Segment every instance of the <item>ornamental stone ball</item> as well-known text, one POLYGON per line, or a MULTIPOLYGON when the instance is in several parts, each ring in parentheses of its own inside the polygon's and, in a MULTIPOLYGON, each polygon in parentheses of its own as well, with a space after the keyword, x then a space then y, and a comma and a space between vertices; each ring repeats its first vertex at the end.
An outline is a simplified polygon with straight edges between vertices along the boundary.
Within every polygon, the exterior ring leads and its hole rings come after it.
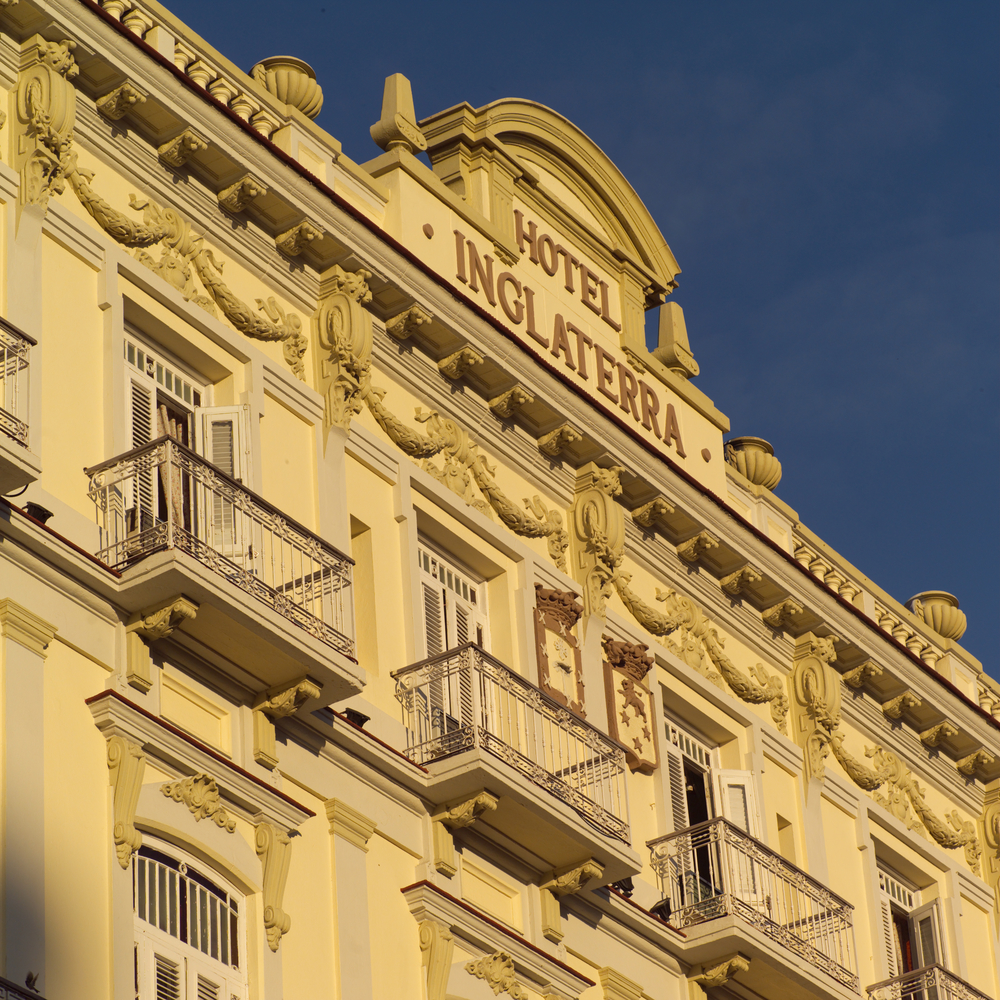
POLYGON ((727 443, 725 451, 726 461, 753 484, 772 490, 779 484, 782 475, 781 464, 774 454, 772 446, 765 440, 755 437, 746 436, 732 439, 727 443))
POLYGON ((251 74, 254 79, 279 100, 295 108, 312 120, 320 113, 323 102, 323 94, 312 67, 302 60, 289 56, 275 56, 264 59, 252 68, 251 74))
POLYGON ((908 600, 905 605, 918 617, 922 618, 927 625, 944 638, 956 641, 961 638, 967 627, 967 617, 959 608, 959 601, 954 595, 940 591, 930 591, 918 594, 908 600))

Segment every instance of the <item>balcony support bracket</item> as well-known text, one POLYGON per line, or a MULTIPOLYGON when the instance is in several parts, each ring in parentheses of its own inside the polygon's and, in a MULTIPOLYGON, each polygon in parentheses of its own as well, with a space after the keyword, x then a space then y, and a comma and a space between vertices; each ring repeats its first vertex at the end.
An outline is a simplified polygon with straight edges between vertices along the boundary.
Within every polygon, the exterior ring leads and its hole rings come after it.
POLYGON ((309 679, 304 678, 290 685, 272 689, 259 696, 254 705, 253 712, 253 755, 256 762, 269 769, 274 769, 278 763, 275 734, 274 719, 287 717, 298 711, 308 700, 318 698, 321 692, 319 687, 309 679))
POLYGON ((446 804, 432 814, 432 834, 435 870, 449 878, 453 877, 457 871, 455 860, 453 834, 454 830, 468 827, 486 812, 495 811, 498 805, 499 798, 484 790, 471 797, 446 804))
POLYGON ((577 893, 593 878, 600 878, 603 874, 603 866, 591 858, 581 864, 551 872, 540 887, 542 926, 543 935, 549 940, 557 944, 561 942, 564 936, 561 919, 560 899, 564 896, 577 893))
POLYGON ((708 990, 725 986, 737 973, 750 971, 750 958, 740 953, 736 953, 720 961, 709 965, 703 965, 692 970, 689 979, 689 994, 690 1000, 705 1000, 708 990))
POLYGON ((129 685, 144 693, 148 692, 152 686, 151 657, 147 643, 168 637, 187 620, 195 618, 198 610, 197 604, 179 595, 167 601, 145 609, 133 617, 126 626, 126 680, 129 685))

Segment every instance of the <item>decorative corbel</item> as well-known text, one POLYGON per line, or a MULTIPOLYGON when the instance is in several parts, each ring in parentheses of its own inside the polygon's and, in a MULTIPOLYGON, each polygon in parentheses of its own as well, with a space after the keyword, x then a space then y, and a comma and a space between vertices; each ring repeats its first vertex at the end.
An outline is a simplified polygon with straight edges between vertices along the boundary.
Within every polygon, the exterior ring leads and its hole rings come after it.
POLYGON ((596 974, 603 993, 603 1000, 643 1000, 646 995, 642 986, 610 967, 601 967, 596 974))
POLYGON ((932 727, 919 733, 919 737, 924 746, 930 748, 935 748, 940 746, 943 741, 953 736, 958 735, 959 730, 948 721, 944 721, 932 727))
POLYGON ((505 419, 510 418, 516 410, 527 404, 534 402, 534 396, 521 386, 518 385, 489 400, 488 405, 491 411, 498 417, 505 419))
POLYGON ((218 192, 218 200, 221 206, 231 213, 237 213, 242 212, 249 202, 267 193, 267 187, 251 174, 247 173, 233 184, 218 192))
POLYGON ((849 686, 855 689, 861 689, 867 681, 875 677, 881 676, 883 672, 883 668, 872 660, 868 660, 863 663, 845 672, 842 676, 843 681, 849 686))
POLYGON ((295 226, 275 237, 275 244, 282 253, 292 257, 300 255, 313 241, 324 238, 324 231, 307 220, 303 220, 295 226))
POLYGON ((146 758, 140 746, 131 742, 120 736, 110 736, 107 741, 107 759, 113 793, 113 838, 119 866, 127 871, 133 853, 142 845, 142 837, 134 825, 135 812, 142 785, 142 780, 146 758))
POLYGON ((703 530, 677 546, 677 554, 681 559, 690 564, 696 564, 707 551, 719 546, 719 539, 707 530, 703 530))
POLYGON ((739 953, 736 953, 721 961, 710 966, 701 965, 701 970, 691 976, 692 981, 705 990, 722 987, 739 973, 748 971, 750 966, 750 958, 739 953))
POLYGON ((167 638, 186 621, 196 617, 199 605, 182 596, 178 596, 165 603, 148 608, 133 617, 126 627, 126 679, 128 684, 144 693, 149 691, 152 685, 150 652, 145 642, 167 638))
POLYGON ((651 501, 631 510, 632 521, 646 529, 653 529, 659 519, 666 515, 674 513, 675 507, 661 495, 651 501))
POLYGON ((271 824, 264 822, 255 827, 255 850, 262 863, 263 922, 269 947, 273 952, 277 952, 282 936, 290 930, 291 920, 281 907, 290 862, 291 848, 290 838, 271 824))
POLYGON ((788 598, 771 607, 767 608, 762 613, 763 621, 772 628, 776 630, 782 630, 792 623, 792 619, 804 612, 803 606, 793 599, 788 598))
POLYGON ((180 168, 184 166, 191 155, 196 152, 208 148, 208 141, 190 128, 185 128, 179 135, 158 147, 158 153, 160 158, 171 167, 180 168))
POLYGON ((466 963, 465 970, 474 977, 485 981, 495 995, 505 992, 514 1000, 530 1000, 529 995, 523 986, 517 981, 514 963, 511 955, 502 951, 498 951, 489 956, 466 963))
POLYGON ((906 691, 901 694, 887 701, 882 704, 882 710, 885 716, 892 720, 899 720, 905 711, 919 707, 922 703, 921 699, 911 691, 906 691))
POLYGON ((130 82, 126 81, 118 87, 96 100, 96 108, 105 117, 113 121, 118 121, 136 106, 145 102, 148 96, 146 92, 130 82))
POLYGON ((545 454, 556 459, 568 446, 582 439, 583 435, 568 423, 564 423, 553 430, 542 435, 537 442, 539 449, 545 454))
POLYGON ((973 753, 956 761, 956 766, 960 773, 967 776, 973 776, 979 768, 992 763, 996 760, 996 756, 983 747, 980 747, 973 753))
POLYGON ((211 775, 200 773, 160 785, 162 794, 176 802, 186 805, 196 821, 209 818, 219 827, 231 833, 235 830, 236 820, 230 816, 222 804, 220 794, 215 780, 211 775))
POLYGON ((419 940, 422 967, 426 970, 427 1000, 445 1000, 452 961, 454 942, 453 936, 448 926, 433 920, 424 920, 419 923, 419 940))
POLYGON ((762 573, 748 563, 735 572, 724 576, 719 581, 723 590, 733 596, 739 596, 746 586, 759 582, 763 579, 762 573))
POLYGON ((566 895, 578 893, 588 881, 603 875, 603 866, 591 858, 583 863, 570 868, 552 872, 540 887, 540 895, 542 926, 542 933, 548 939, 557 944, 563 939, 564 933, 562 929, 559 899, 566 895))
POLYGON ((431 323, 433 318, 430 314, 418 306, 414 305, 386 321, 385 327, 388 334, 398 341, 407 340, 423 326, 431 323))
POLYGON ((437 362, 439 371, 449 379, 458 380, 470 371, 472 367, 479 365, 484 362, 484 357, 472 348, 467 346, 437 362))
POLYGON ((272 689, 259 696, 253 707, 254 760, 271 770, 278 764, 273 720, 290 716, 299 710, 306 701, 319 697, 320 689, 316 684, 305 678, 291 685, 272 689))
POLYGON ((495 811, 498 805, 497 797, 484 790, 469 798, 446 804, 432 814, 432 832, 435 869, 450 878, 456 873, 457 867, 455 863, 454 850, 453 831, 468 827, 486 812, 495 811))

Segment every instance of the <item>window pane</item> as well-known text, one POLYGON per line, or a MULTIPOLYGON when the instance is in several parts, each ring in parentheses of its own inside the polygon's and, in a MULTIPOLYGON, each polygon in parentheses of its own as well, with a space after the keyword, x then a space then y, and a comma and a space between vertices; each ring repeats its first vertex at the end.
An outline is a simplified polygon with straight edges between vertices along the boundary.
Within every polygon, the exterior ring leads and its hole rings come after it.
POLYGON ((178 881, 176 872, 170 871, 168 880, 169 884, 169 932, 172 936, 177 937, 177 883, 178 881))
POLYGON ((208 893, 200 887, 198 891, 199 899, 199 928, 200 934, 199 944, 200 950, 206 954, 209 954, 209 932, 208 909, 208 893))
POLYGON ((137 884, 137 913, 141 919, 146 919, 146 860, 139 858, 137 862, 136 880, 137 884))
POLYGON ((167 930, 167 886, 166 882, 167 870, 163 867, 158 865, 158 926, 163 930, 167 930))

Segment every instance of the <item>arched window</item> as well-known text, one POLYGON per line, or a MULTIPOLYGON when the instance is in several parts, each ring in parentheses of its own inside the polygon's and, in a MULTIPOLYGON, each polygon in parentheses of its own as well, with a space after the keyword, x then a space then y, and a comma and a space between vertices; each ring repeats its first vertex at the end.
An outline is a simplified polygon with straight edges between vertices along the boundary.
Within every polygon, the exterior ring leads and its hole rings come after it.
POLYGON ((134 863, 135 981, 137 1000, 244 1000, 247 994, 243 896, 198 862, 173 848, 142 846, 134 863))

